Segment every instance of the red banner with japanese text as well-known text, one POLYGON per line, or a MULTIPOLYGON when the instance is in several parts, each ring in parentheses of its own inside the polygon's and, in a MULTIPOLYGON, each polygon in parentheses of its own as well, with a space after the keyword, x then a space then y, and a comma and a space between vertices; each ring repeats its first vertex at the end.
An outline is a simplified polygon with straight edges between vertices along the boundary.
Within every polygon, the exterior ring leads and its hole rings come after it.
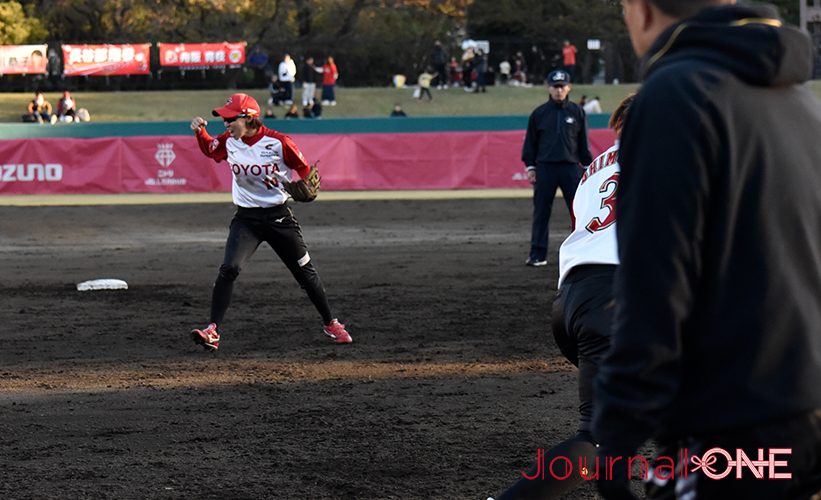
POLYGON ((65 76, 97 76, 120 75, 141 75, 150 73, 150 50, 151 44, 107 44, 103 45, 62 45, 65 76))
POLYGON ((15 74, 45 74, 47 66, 47 45, 43 44, 39 45, 10 45, 0 46, 0 75, 15 74))
POLYGON ((232 43, 224 42, 222 43, 202 43, 198 44, 186 43, 158 43, 160 59, 160 65, 166 67, 178 67, 182 68, 191 67, 200 68, 204 67, 233 66, 244 64, 245 60, 246 42, 232 43))

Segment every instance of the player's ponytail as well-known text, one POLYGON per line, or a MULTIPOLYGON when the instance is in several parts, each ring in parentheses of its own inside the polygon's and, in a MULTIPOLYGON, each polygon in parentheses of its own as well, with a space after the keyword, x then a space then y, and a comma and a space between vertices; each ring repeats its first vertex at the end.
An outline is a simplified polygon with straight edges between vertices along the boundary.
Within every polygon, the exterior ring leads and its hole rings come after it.
POLYGON ((259 130, 263 125, 263 124, 259 117, 255 116, 250 116, 252 117, 247 117, 247 119, 246 124, 248 129, 253 130, 259 130))
POLYGON ((618 137, 620 136, 628 110, 633 101, 636 94, 633 93, 623 100, 611 116, 608 125, 618 137))

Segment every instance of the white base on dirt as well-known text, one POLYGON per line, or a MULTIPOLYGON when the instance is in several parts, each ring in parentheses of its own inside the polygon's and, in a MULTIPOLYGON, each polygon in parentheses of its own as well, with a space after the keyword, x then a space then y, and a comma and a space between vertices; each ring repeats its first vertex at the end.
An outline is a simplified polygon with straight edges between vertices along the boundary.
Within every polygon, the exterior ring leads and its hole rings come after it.
POLYGON ((125 281, 118 279, 96 279, 83 282, 77 284, 77 291, 102 290, 112 290, 127 289, 128 285, 125 281))

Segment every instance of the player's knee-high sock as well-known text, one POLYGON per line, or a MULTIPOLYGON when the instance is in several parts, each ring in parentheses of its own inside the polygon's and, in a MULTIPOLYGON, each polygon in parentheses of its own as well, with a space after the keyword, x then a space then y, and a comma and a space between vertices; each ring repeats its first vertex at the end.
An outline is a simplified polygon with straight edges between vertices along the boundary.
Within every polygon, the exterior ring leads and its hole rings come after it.
POLYGON ((230 304, 233 289, 234 281, 220 274, 217 278, 213 290, 211 308, 211 317, 210 322, 219 325, 221 323, 230 304))
POLYGON ((495 500, 545 500, 557 498, 573 489, 585 481, 579 471, 579 461, 587 465, 588 470, 585 475, 592 478, 597 472, 596 467, 596 446, 581 435, 577 435, 545 451, 543 462, 532 467, 526 475, 532 477, 538 474, 538 478, 530 480, 522 477, 495 500), (566 475, 564 457, 572 463, 572 474, 565 479, 557 479, 566 475), (556 461, 554 467, 555 476, 551 474, 550 465, 552 460, 558 457, 563 457, 556 461))
POLYGON ((318 275, 314 275, 313 279, 309 280, 310 285, 304 287, 310 299, 323 319, 323 325, 329 325, 334 318, 329 304, 324 286, 318 275))

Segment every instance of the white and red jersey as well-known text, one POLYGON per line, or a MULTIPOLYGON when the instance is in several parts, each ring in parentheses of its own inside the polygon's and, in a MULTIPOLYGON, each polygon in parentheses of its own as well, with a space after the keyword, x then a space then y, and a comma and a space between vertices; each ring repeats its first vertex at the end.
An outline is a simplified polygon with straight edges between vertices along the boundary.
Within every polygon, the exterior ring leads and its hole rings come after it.
POLYGON ((234 204, 241 207, 251 208, 260 207, 265 208, 283 204, 289 196, 273 172, 281 172, 288 181, 294 180, 295 174, 302 178, 308 175, 310 168, 299 150, 290 137, 263 126, 256 135, 238 140, 233 138, 227 130, 214 139, 202 128, 196 133, 201 150, 209 157, 219 162, 226 159, 233 173, 232 194, 234 204))
POLYGON ((615 204, 620 170, 618 160, 619 141, 615 145, 596 158, 585 171, 575 194, 573 205, 573 211, 575 218, 575 228, 561 246, 559 253, 559 287, 574 266, 589 264, 619 264, 616 231, 616 219, 615 204))

